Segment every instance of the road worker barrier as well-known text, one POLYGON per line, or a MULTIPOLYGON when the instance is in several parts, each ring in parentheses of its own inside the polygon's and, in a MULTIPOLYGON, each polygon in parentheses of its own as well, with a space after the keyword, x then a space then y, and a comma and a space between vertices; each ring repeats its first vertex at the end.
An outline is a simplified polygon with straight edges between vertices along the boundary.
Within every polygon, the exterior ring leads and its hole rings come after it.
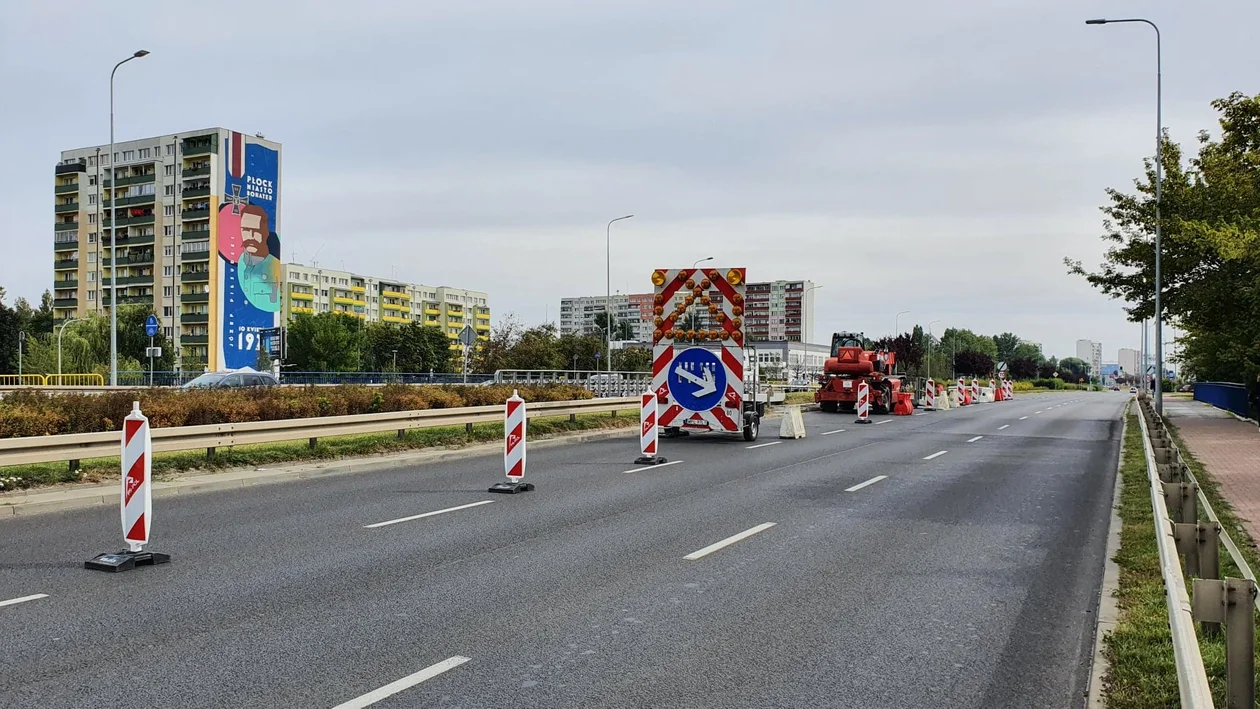
POLYGON ((507 481, 497 483, 489 488, 489 492, 514 494, 520 492, 533 491, 534 485, 523 481, 526 464, 526 403, 514 389, 513 395, 506 401, 504 417, 505 442, 504 449, 504 462, 507 481))
POLYGON ((118 552, 100 554, 83 564, 87 569, 114 572, 129 570, 137 566, 161 564, 169 562, 170 556, 143 550, 149 540, 152 512, 152 446, 149 421, 142 413, 138 401, 133 403, 133 411, 123 420, 121 496, 120 500, 123 537, 129 548, 118 552))
POLYGON ((787 408, 784 412, 781 422, 779 437, 782 438, 793 439, 806 438, 806 432, 800 406, 793 406, 787 408))

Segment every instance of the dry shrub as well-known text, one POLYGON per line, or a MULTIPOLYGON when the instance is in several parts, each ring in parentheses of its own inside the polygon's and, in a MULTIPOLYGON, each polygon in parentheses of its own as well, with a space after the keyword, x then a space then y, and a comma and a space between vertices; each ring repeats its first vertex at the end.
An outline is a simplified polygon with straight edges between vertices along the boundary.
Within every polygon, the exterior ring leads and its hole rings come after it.
POLYGON ((42 436, 53 435, 59 433, 64 425, 64 418, 56 411, 45 409, 41 410, 25 404, 6 406, 0 416, 0 438, 15 437, 42 436))

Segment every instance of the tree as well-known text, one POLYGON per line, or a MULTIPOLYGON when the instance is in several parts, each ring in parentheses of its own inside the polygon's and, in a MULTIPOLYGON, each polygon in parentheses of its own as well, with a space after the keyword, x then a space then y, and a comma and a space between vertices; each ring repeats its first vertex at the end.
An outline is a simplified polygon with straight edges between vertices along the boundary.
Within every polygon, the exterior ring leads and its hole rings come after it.
POLYGON ((1008 372, 1010 377, 1017 380, 1032 379, 1038 375, 1038 365, 1036 361, 1030 358, 1024 357, 1016 357, 1008 362, 1008 372))
POLYGON ((18 333, 20 329, 20 320, 16 312, 4 303, 0 296, 0 373, 9 374, 17 373, 18 347, 18 333))
POLYGON ((563 368, 581 371, 592 371, 598 368, 600 358, 596 355, 602 355, 604 348, 604 343, 602 339, 593 335, 582 335, 571 333, 558 337, 557 348, 561 357, 566 364, 563 368))
POLYGON ((491 373, 503 369, 549 369, 558 370, 570 368, 571 362, 564 362, 565 353, 561 350, 556 325, 549 323, 531 328, 524 328, 514 316, 509 313, 491 333, 490 340, 481 344, 475 351, 472 365, 474 372, 491 373))
POLYGON ((1040 346, 1029 342, 1021 341, 1016 347, 1011 358, 1012 360, 1023 359, 1031 360, 1035 365, 1041 363, 1045 359, 1040 346))
MULTIPOLYGON (((634 328, 633 323, 625 319, 616 318, 614 321, 614 328, 611 339, 613 340, 626 341, 635 339, 634 328)), ((607 313, 601 312, 595 314, 593 319, 596 325, 601 328, 600 332, 603 333, 607 332, 609 318, 607 313)))
POLYGON ((618 371, 633 372, 644 372, 651 371, 652 363, 652 350, 641 347, 629 347, 613 352, 613 368, 618 371))
MULTIPOLYGON (((1179 340, 1186 371, 1205 379, 1252 381, 1260 370, 1260 232, 1260 97, 1236 93, 1212 103, 1220 116, 1221 137, 1214 142, 1206 132, 1200 134, 1198 154, 1183 167, 1181 146, 1162 135, 1164 180, 1161 207, 1161 288, 1165 318, 1186 332, 1179 340)), ((1069 272, 1079 275, 1105 294, 1125 301, 1131 322, 1153 317, 1154 164, 1147 160, 1144 178, 1137 181, 1134 195, 1109 188, 1102 239, 1110 246, 1098 271, 1087 271, 1078 260, 1065 259, 1069 272)))
POLYGON ((913 333, 905 333, 894 337, 885 337, 878 340, 873 344, 876 349, 892 351, 896 355, 895 364, 902 371, 909 371, 917 368, 922 364, 925 354, 921 339, 914 337, 913 333))
POLYGON ((338 313, 326 312, 315 314, 298 314, 290 323, 287 330, 287 364, 295 371, 320 372, 345 372, 360 371, 365 338, 364 330, 354 318, 338 313))
POLYGON ((991 359, 997 357, 997 349, 992 337, 978 335, 972 331, 963 329, 948 328, 943 333, 940 339, 941 348, 950 352, 956 352, 960 353, 965 351, 978 352, 988 355, 991 359))
POLYGON ((1020 344, 1020 338, 1013 333, 1008 332, 992 336, 995 347, 995 356, 997 361, 1008 363, 1015 358, 1017 350, 1020 344))
POLYGON ((958 375, 981 377, 993 375, 994 367, 994 359, 986 353, 967 350, 958 352, 954 359, 954 368, 958 375))
MULTIPOLYGON (((1083 360, 1073 357, 1068 357, 1058 362, 1058 370, 1060 377, 1066 381, 1076 381, 1091 376, 1089 372, 1089 364, 1083 360)), ((1093 373, 1095 376, 1100 373, 1093 373)))

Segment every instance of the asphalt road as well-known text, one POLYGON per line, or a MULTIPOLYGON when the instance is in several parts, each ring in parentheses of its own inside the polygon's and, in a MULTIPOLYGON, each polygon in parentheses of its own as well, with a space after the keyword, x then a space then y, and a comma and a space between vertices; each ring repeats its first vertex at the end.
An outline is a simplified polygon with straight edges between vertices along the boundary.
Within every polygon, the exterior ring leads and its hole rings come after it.
POLYGON ((855 426, 852 414, 806 414, 808 438, 778 443, 768 425, 756 449, 741 440, 700 437, 662 441, 662 453, 679 464, 636 468, 637 441, 628 437, 531 451, 526 474, 538 490, 512 497, 484 492, 503 475, 501 458, 489 457, 157 500, 151 549, 172 554, 174 563, 113 575, 83 570, 83 560, 121 547, 117 510, 95 509, 0 520, 0 707, 303 707, 512 707, 1069 707, 1083 704, 1125 394, 1055 393, 911 417, 875 417, 876 425, 855 426), (380 526, 369 526, 455 507, 461 509, 380 526))

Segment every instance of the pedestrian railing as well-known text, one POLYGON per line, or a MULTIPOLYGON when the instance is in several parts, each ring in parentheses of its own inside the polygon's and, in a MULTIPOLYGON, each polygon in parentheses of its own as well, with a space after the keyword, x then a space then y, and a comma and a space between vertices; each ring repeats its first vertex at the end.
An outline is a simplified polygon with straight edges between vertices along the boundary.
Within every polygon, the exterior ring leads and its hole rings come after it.
POLYGON ((34 374, 6 374, 0 376, 0 386, 43 386, 47 383, 44 375, 34 374))
POLYGON ((498 370, 494 375, 494 383, 544 384, 566 384, 584 387, 598 397, 624 397, 638 395, 652 388, 652 372, 616 372, 569 370, 498 370))
POLYGON ((45 376, 45 386, 71 386, 75 387, 92 386, 104 386, 105 382, 104 377, 99 374, 51 374, 45 376))
POLYGON ((1139 397, 1139 413, 1151 498, 1156 525, 1161 571, 1166 593, 1172 642, 1182 708, 1191 709, 1214 707, 1194 625, 1198 621, 1207 636, 1225 632, 1228 707, 1254 707, 1255 694, 1254 674, 1256 587, 1255 575, 1217 517, 1171 437, 1161 416, 1155 412, 1148 397, 1139 397), (1220 578, 1219 545, 1223 543, 1244 579, 1220 578), (1186 571, 1194 576, 1192 599, 1188 592, 1182 562, 1186 571), (1206 521, 1199 518, 1199 505, 1205 511, 1206 521))

